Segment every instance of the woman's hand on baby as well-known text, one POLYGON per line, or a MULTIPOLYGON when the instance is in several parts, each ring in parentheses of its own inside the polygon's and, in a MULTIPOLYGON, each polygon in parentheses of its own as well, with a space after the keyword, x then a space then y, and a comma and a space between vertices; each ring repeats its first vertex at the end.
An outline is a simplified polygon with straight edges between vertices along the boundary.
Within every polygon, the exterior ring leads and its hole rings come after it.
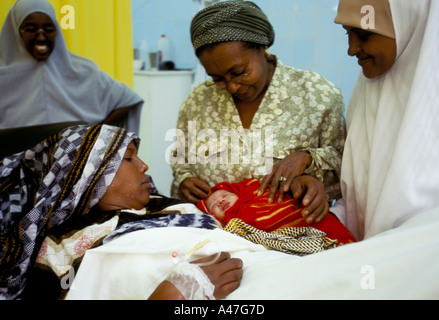
POLYGON ((268 197, 268 202, 272 203, 279 188, 278 203, 283 202, 284 197, 284 193, 288 192, 293 181, 297 177, 303 174, 306 169, 312 162, 312 158, 308 152, 293 152, 277 163, 269 174, 265 176, 261 183, 259 190, 259 195, 263 193, 268 186, 270 186, 268 197))
MULTIPOLYGON (((242 278, 243 272, 242 268, 243 264, 242 260, 237 258, 231 258, 229 252, 221 252, 220 256, 215 263, 205 266, 200 267, 208 277, 214 286, 215 286, 214 295, 216 299, 223 299, 238 288, 240 284, 242 278)), ((198 263, 207 262, 213 259, 213 255, 193 262, 198 263)))
POLYGON ((209 184, 204 180, 194 177, 184 179, 180 186, 180 199, 186 202, 197 204, 201 200, 207 198, 210 188, 209 184))
POLYGON ((295 178, 291 185, 291 190, 294 198, 297 200, 301 199, 301 203, 305 206, 302 210, 302 214, 305 219, 306 223, 319 222, 327 215, 329 208, 329 204, 327 200, 325 189, 323 183, 317 179, 311 176, 304 175, 295 178))

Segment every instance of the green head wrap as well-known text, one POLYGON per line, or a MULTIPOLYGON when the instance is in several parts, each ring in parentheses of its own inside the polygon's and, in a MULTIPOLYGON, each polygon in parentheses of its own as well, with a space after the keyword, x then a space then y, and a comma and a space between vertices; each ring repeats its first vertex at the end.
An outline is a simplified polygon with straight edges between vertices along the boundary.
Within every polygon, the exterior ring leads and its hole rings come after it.
POLYGON ((198 12, 193 19, 191 25, 191 39, 195 52, 200 47, 215 43, 235 41, 242 41, 255 43, 270 46, 273 44, 275 36, 274 30, 266 15, 261 10, 257 5, 249 1, 223 1, 210 6, 198 12))

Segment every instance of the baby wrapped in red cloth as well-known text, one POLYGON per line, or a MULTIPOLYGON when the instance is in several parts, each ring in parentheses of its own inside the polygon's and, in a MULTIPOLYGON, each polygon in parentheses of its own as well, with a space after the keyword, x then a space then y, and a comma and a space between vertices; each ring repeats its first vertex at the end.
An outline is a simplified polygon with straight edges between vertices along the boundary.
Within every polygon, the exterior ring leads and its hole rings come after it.
POLYGON ((238 218, 250 225, 260 230, 268 232, 282 228, 291 227, 312 227, 326 233, 326 237, 337 241, 341 244, 356 242, 355 238, 349 230, 335 217, 331 214, 326 215, 324 219, 318 223, 314 222, 308 224, 302 216, 303 205, 293 198, 287 193, 283 202, 278 204, 276 200, 272 203, 268 203, 268 188, 262 195, 258 196, 258 190, 260 185, 260 181, 256 179, 248 179, 238 183, 232 183, 222 182, 211 188, 208 198, 201 201, 196 205, 199 209, 214 216, 222 225, 226 225, 232 218, 238 218))

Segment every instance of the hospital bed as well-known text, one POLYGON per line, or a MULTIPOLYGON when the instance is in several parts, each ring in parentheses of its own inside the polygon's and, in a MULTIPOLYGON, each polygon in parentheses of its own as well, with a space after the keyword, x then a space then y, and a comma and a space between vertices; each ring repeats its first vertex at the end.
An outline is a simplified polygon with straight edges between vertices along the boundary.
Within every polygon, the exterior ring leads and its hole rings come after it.
POLYGON ((206 256, 222 251, 229 251, 232 256, 242 258, 244 265, 244 273, 240 287, 226 298, 229 299, 261 300, 302 299, 439 299, 439 208, 415 216, 393 229, 359 242, 346 245, 311 255, 301 257, 271 250, 219 229, 211 230, 179 227, 142 230, 129 233, 102 246, 87 251, 66 299, 146 299, 159 283, 164 280, 174 267, 172 252, 186 253, 198 243, 208 240, 207 244, 197 252, 195 258, 206 256))
MULTIPOLYGON (((439 299, 439 208, 416 215, 395 228, 359 242, 342 246, 322 252, 300 257, 268 249, 220 229, 210 230, 187 227, 164 227, 135 231, 86 252, 78 271, 74 271, 68 285, 67 299, 146 299, 175 266, 173 253, 178 252, 183 255, 193 248, 196 244, 208 240, 207 244, 195 253, 194 259, 214 254, 220 251, 229 251, 233 257, 242 258, 244 265, 244 273, 240 287, 226 298, 230 300, 239 299, 252 300, 281 299, 439 299)), ((0 130, 0 140, 2 144, 0 157, 24 150, 63 128, 78 123, 64 123, 62 124, 16 129, 0 130)))

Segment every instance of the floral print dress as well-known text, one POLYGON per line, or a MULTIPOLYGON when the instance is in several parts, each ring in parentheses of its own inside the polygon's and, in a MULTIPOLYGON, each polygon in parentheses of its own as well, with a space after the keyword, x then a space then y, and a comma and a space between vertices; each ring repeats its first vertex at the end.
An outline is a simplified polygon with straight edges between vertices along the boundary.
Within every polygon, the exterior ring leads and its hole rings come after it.
POLYGON ((305 172, 317 178, 324 183, 329 201, 340 197, 339 179, 342 155, 346 133, 343 101, 341 91, 322 76, 314 72, 286 66, 277 58, 276 70, 271 82, 249 129, 244 129, 232 97, 226 90, 219 90, 213 87, 207 87, 202 83, 195 87, 180 109, 175 144, 170 160, 174 176, 170 195, 177 197, 181 182, 188 177, 197 177, 205 180, 212 186, 221 182, 239 182, 249 178, 263 178, 274 164, 292 152, 307 151, 312 155, 313 161, 305 172))

